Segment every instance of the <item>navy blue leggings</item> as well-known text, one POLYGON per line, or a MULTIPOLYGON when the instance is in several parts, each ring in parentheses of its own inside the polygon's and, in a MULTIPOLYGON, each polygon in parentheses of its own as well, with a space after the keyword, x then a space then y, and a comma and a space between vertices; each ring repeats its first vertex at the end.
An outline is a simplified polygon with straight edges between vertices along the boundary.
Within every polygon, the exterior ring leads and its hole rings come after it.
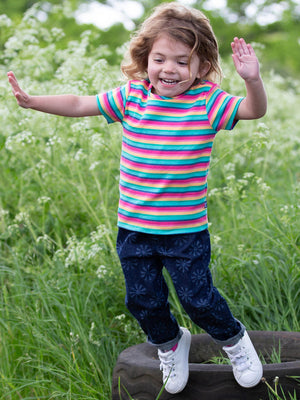
POLYGON ((148 337, 148 341, 158 346, 167 343, 172 343, 178 336, 180 331, 177 323, 170 310, 168 299, 168 288, 162 273, 163 267, 167 269, 171 277, 179 299, 182 305, 192 321, 207 332, 218 342, 225 344, 230 344, 237 341, 243 334, 243 326, 233 316, 225 300, 213 285, 211 274, 209 267, 211 250, 210 249, 210 239, 208 230, 188 234, 166 235, 156 235, 137 232, 119 228, 117 243, 117 249, 125 278, 126 288, 126 306, 136 319, 148 337))

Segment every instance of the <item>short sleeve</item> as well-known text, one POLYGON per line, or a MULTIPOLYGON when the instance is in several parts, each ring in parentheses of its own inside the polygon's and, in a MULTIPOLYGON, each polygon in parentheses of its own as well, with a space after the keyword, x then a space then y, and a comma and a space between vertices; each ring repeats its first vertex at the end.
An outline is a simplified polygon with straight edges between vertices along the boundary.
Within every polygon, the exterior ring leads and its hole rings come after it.
POLYGON ((231 130, 235 125, 237 121, 235 117, 240 104, 244 97, 233 96, 220 89, 219 85, 213 85, 209 92, 207 93, 206 102, 207 115, 211 125, 215 131, 223 130, 231 130))
POLYGON ((128 85, 124 85, 124 86, 116 88, 108 92, 99 94, 96 96, 98 107, 101 113, 106 119, 108 123, 118 122, 122 122, 125 113, 126 101, 128 89, 128 85))

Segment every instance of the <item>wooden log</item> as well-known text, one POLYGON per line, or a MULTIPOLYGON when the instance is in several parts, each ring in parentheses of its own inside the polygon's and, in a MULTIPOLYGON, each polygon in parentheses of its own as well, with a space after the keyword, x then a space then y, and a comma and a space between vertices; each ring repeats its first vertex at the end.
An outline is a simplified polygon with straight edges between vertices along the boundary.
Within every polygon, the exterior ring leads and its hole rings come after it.
MULTIPOLYGON (((210 363, 211 358, 226 355, 217 344, 216 345, 208 334, 192 335, 192 341, 189 358, 189 366, 190 374, 188 384, 182 392, 175 395, 163 391, 160 400, 241 400, 270 400, 266 383, 261 382, 255 388, 245 389, 238 385, 234 379, 230 365, 219 365, 210 363)), ((162 387, 162 374, 159 368, 160 363, 157 356, 157 351, 155 347, 147 343, 143 343, 126 349, 120 354, 113 372, 112 389, 112 400, 120 400, 118 384, 120 378, 122 400, 127 400, 131 399, 126 393, 125 388, 134 400, 155 400, 162 387)), ((250 331, 249 335, 259 355, 263 356, 267 363, 263 365, 264 371, 264 378, 274 388, 274 377, 279 377, 278 392, 283 397, 281 389, 288 400, 290 394, 296 394, 296 398, 300 400, 300 382, 291 377, 300 376, 300 332, 284 332, 250 331), (280 363, 275 364, 269 363, 271 355, 275 350, 280 356, 280 363)))

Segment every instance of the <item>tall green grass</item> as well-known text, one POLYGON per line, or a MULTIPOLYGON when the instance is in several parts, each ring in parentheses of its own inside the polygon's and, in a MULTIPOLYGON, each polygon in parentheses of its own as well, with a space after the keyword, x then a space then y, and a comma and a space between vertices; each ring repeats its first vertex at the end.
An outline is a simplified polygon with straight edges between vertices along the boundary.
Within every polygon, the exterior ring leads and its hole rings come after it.
MULTIPOLYGON (((115 249, 121 128, 116 125, 108 127, 102 118, 73 119, 56 117, 18 108, 6 80, 6 71, 13 69, 24 88, 33 94, 65 93, 94 94, 120 84, 119 67, 107 65, 103 57, 107 50, 103 47, 93 48, 88 31, 66 48, 59 48, 60 31, 46 27, 29 11, 19 25, 10 24, 7 19, 0 19, 1 31, 8 39, 0 60, 0 125, 0 398, 5 400, 26 399, 110 399, 111 376, 118 354, 126 347, 146 339, 124 306, 125 288, 115 249)), ((208 205, 213 254, 211 268, 217 286, 228 301, 234 313, 249 329, 272 330, 299 330, 300 302, 299 232, 300 152, 299 82, 276 76, 268 71, 263 71, 269 98, 269 113, 262 121, 240 122, 232 133, 220 133, 216 138, 210 172, 208 205)), ((223 87, 233 94, 243 94, 243 84, 236 75, 230 62, 224 61, 226 76, 223 87)), ((170 299, 179 322, 191 328, 194 334, 199 332, 184 313, 172 288, 170 299)))

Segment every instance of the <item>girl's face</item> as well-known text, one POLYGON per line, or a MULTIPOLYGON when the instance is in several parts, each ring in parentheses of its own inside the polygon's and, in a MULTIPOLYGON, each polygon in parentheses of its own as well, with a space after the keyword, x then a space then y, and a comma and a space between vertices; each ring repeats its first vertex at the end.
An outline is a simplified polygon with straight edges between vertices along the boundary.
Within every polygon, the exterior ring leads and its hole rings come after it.
POLYGON ((206 62, 201 66, 200 60, 198 56, 194 54, 191 59, 189 67, 188 62, 191 51, 191 48, 183 43, 172 38, 165 34, 162 34, 154 43, 148 57, 148 68, 147 70, 149 79, 153 87, 153 92, 161 96, 170 97, 178 96, 190 88, 193 84, 196 78, 200 78, 206 74, 210 66, 210 62, 206 62))

